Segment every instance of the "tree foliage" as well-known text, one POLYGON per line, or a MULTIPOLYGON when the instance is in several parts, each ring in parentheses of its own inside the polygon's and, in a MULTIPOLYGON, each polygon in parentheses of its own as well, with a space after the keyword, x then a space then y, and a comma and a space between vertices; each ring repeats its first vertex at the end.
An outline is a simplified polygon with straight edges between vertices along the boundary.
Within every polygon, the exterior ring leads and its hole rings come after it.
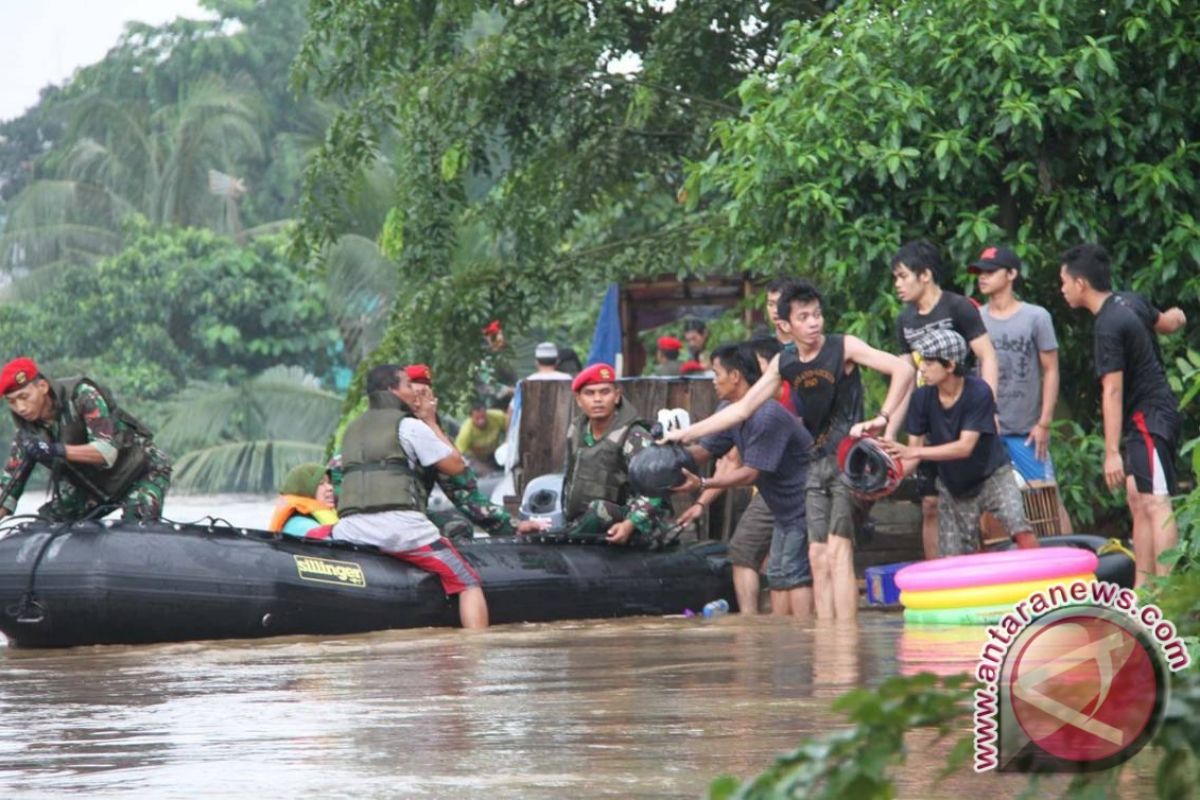
POLYGON ((293 364, 320 375, 326 371, 336 339, 322 285, 305 271, 296 271, 286 260, 281 238, 264 237, 243 248, 223 237, 204 230, 160 228, 136 217, 126 222, 124 250, 94 267, 74 266, 53 273, 26 299, 0 304, 0 333, 10 352, 32 354, 58 372, 83 368, 127 397, 158 400, 181 388, 188 379, 237 380, 280 363, 293 364))
POLYGON ((21 118, 0 126, 0 183, 7 207, 1 209, 0 266, 19 273, 42 266, 93 261, 120 251, 120 218, 132 210, 163 224, 196 225, 229 232, 275 222, 292 214, 305 152, 314 145, 328 118, 326 107, 309 96, 295 97, 288 88, 285 66, 295 54, 306 28, 302 6, 290 0, 209 0, 204 4, 218 16, 210 20, 177 19, 157 27, 131 22, 121 40, 99 63, 80 69, 66 86, 45 92, 43 102, 21 118), (212 195, 208 181, 210 169, 241 178, 247 190, 237 203, 212 195))
POLYGON ((1090 369, 1090 318, 1069 314, 1057 298, 1059 253, 1079 241, 1100 241, 1112 252, 1121 285, 1148 292, 1165 305, 1183 302, 1195 320, 1200 296, 1200 228, 1195 199, 1200 168, 1200 97, 1178 90, 1176 76, 1200 69, 1200 2, 1083 3, 1066 0, 951 0, 944 2, 849 2, 819 21, 790 23, 780 44, 778 64, 747 79, 740 87, 741 114, 716 124, 714 151, 689 169, 689 202, 714 209, 714 224, 698 237, 701 248, 739 251, 756 270, 806 273, 832 292, 834 311, 845 310, 842 325, 878 343, 890 342, 897 302, 889 291, 889 257, 902 240, 924 236, 942 245, 966 287, 965 266, 986 243, 1008 243, 1030 267, 1023 295, 1052 309, 1060 332, 1065 398, 1082 415, 1097 407, 1090 369))
POLYGON ((784 21, 821 13, 817 4, 711 0, 676 4, 558 0, 483 8, 474 2, 420 3, 379 0, 319 0, 310 5, 308 35, 296 66, 297 85, 346 102, 306 175, 298 252, 318 256, 350 223, 344 211, 345 190, 366 165, 383 158, 397 174, 397 194, 379 238, 384 253, 398 263, 403 287, 381 357, 465 365, 478 359, 478 326, 496 316, 518 331, 565 295, 590 299, 612 275, 681 271, 689 260, 688 223, 677 199, 684 159, 702 154, 711 123, 737 109, 726 98, 747 74, 771 63, 784 21))
POLYGON ((192 383, 178 396, 156 438, 169 452, 183 454, 175 463, 173 489, 184 493, 205 492, 274 492, 285 473, 298 463, 323 460, 326 444, 337 425, 342 398, 320 388, 316 380, 299 368, 275 367, 234 386, 192 383))

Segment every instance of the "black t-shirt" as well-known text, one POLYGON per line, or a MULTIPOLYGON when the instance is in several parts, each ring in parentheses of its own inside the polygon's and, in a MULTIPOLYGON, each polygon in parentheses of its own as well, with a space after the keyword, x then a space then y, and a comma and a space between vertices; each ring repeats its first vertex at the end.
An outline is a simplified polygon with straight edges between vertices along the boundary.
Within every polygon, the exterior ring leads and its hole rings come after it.
POLYGON ((779 370, 782 377, 791 388, 791 397, 795 408, 802 417, 806 427, 815 440, 819 456, 828 453, 849 433, 849 429, 863 418, 863 389, 857 365, 853 365, 849 374, 845 370, 844 335, 835 334, 827 336, 821 350, 809 361, 802 361, 794 344, 787 344, 780 353, 779 370))
POLYGON ((1098 378, 1116 372, 1123 372, 1123 391, 1122 428, 1125 435, 1140 435, 1136 419, 1143 419, 1148 432, 1169 439, 1174 439, 1179 429, 1178 401, 1169 387, 1153 334, 1137 311, 1130 307, 1126 299, 1113 295, 1106 299, 1095 319, 1094 330, 1094 348, 1095 372, 1098 378))
MULTIPOLYGON (((907 304, 897 319, 896 334, 900 353, 914 353, 916 342, 929 332, 944 329, 953 330, 960 334, 969 345, 971 341, 988 333, 979 311, 965 296, 944 290, 938 301, 927 314, 919 314, 915 304, 907 304)), ((976 360, 970 348, 964 367, 969 370, 974 368, 976 360)))
POLYGON ((1158 319, 1162 312, 1151 303, 1148 298, 1138 293, 1126 291, 1113 292, 1114 297, 1132 311, 1151 333, 1151 342, 1158 361, 1163 362, 1163 356, 1159 345, 1155 328, 1158 319))
POLYGON ((995 424, 996 405, 991 389, 982 379, 974 376, 966 376, 962 393, 951 408, 943 408, 938 398, 937 387, 929 386, 918 388, 913 393, 907 417, 907 428, 910 435, 922 435, 927 445, 941 445, 957 441, 964 430, 977 431, 981 434, 974 449, 967 458, 953 461, 930 461, 937 466, 938 476, 951 494, 956 497, 969 497, 975 495, 983 481, 1009 460, 1006 449, 999 438, 995 424))

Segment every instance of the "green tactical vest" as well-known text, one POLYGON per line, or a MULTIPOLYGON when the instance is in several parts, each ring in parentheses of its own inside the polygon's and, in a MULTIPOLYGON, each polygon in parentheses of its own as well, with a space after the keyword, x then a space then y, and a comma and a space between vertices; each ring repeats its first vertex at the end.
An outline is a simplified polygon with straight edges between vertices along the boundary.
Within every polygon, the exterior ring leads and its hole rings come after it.
POLYGON ((368 409, 347 427, 343 438, 341 451, 343 462, 342 483, 337 505, 339 516, 394 510, 416 510, 424 512, 426 507, 426 492, 418 474, 413 469, 398 439, 399 425, 402 419, 412 416, 400 400, 388 390, 369 394, 368 409))
MULTIPOLYGON (((86 383, 97 391, 106 403, 110 415, 116 422, 113 442, 118 452, 116 462, 110 467, 71 462, 61 475, 87 496, 101 502, 107 502, 123 497, 132 485, 145 474, 148 468, 147 444, 153 437, 152 432, 133 416, 119 407, 109 390, 86 377, 81 376, 54 380, 47 379, 54 397, 59 425, 58 440, 66 445, 83 445, 89 443, 87 426, 73 404, 74 393, 80 384, 86 383)), ((38 439, 45 438, 46 430, 13 414, 14 421, 18 429, 38 439)))
POLYGON ((568 444, 568 466, 564 481, 566 501, 564 507, 567 520, 573 520, 585 512, 589 503, 595 500, 604 500, 623 505, 628 499, 627 466, 621 452, 626 439, 634 425, 647 429, 647 423, 641 419, 640 413, 627 399, 622 401, 606 434, 591 446, 585 445, 584 440, 589 420, 582 416, 574 424, 568 444))

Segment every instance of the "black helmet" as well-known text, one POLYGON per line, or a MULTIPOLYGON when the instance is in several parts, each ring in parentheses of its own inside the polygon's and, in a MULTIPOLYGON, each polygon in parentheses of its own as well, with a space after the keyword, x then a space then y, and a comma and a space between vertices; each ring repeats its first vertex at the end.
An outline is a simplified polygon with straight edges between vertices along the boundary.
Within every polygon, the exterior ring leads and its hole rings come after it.
POLYGON ((693 473, 698 473, 698 468, 693 456, 683 447, 675 442, 663 445, 651 445, 636 453, 630 460, 628 468, 628 476, 631 487, 636 494, 657 497, 664 497, 670 494, 671 488, 682 483, 684 479, 682 470, 686 469, 693 473))
POLYGON ((903 477, 902 467, 892 456, 885 451, 877 439, 867 436, 855 439, 847 436, 838 446, 838 463, 842 481, 861 499, 874 500, 890 494, 896 489, 903 477))

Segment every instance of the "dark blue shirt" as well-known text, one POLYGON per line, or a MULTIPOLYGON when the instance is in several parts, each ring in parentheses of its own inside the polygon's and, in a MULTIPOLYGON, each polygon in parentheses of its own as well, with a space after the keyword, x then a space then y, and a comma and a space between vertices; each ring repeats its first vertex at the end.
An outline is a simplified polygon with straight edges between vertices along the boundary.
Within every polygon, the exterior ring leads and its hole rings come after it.
POLYGON ((743 423, 725 432, 702 438, 699 444, 716 458, 722 456, 734 446, 738 448, 743 464, 760 471, 755 485, 778 524, 803 524, 805 520, 805 487, 813 440, 801 421, 784 409, 779 403, 767 401, 743 423))
POLYGON ((976 431, 981 434, 972 452, 964 459, 949 461, 930 461, 937 466, 938 476, 950 494, 956 497, 970 497, 977 493, 983 482, 997 469, 1008 462, 1007 451, 997 434, 995 423, 996 406, 991 388, 980 378, 966 375, 962 394, 950 408, 943 408, 938 398, 937 386, 923 386, 914 391, 908 412, 907 428, 910 435, 924 436, 926 445, 936 446, 956 442, 964 431, 976 431))

